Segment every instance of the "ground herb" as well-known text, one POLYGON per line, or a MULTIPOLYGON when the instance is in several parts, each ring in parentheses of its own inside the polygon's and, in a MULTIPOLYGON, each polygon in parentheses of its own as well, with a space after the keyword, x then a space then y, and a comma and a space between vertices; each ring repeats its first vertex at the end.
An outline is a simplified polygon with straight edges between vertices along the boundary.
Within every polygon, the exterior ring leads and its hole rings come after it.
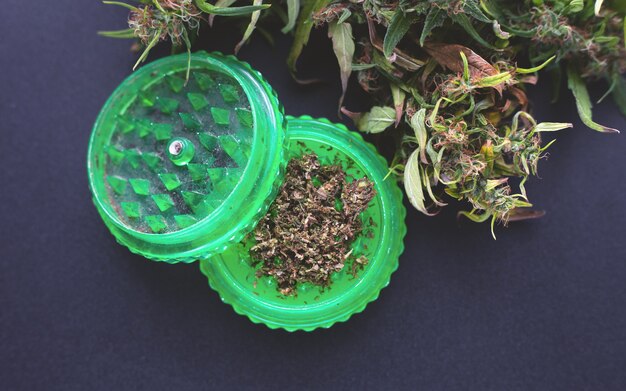
POLYGON ((352 255, 351 243, 361 234, 363 227, 360 215, 366 208, 375 195, 373 183, 366 178, 349 181, 345 172, 339 165, 321 165, 316 154, 310 154, 298 159, 292 159, 287 166, 286 175, 278 196, 265 217, 259 223, 253 233, 257 244, 250 249, 251 256, 260 267, 257 271, 257 277, 268 276, 274 277, 278 284, 278 290, 284 295, 295 295, 297 283, 307 283, 325 287, 330 286, 332 273, 342 271, 346 265, 351 263, 352 274, 369 262, 365 256, 356 257, 352 255))

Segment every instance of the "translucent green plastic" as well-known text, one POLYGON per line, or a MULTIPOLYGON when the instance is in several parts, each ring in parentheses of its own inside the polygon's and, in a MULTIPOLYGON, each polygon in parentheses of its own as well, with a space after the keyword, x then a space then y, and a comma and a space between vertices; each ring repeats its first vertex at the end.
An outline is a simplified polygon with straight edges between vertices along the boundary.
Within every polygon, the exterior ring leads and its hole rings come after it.
POLYGON ((188 262, 209 257, 240 241, 262 217, 275 196, 285 162, 285 135, 282 109, 273 91, 258 72, 233 57, 200 52, 191 57, 191 76, 186 83, 187 55, 172 56, 153 62, 134 73, 122 83, 105 104, 95 124, 88 151, 88 174, 95 205, 107 225, 118 241, 134 252, 151 259, 172 262, 188 262))
POLYGON ((347 320, 352 314, 362 311, 368 303, 376 299, 381 289, 389 283, 390 277, 398 265, 398 259, 403 250, 403 241, 406 231, 404 220, 406 212, 402 203, 402 193, 393 178, 385 179, 388 172, 388 165, 371 144, 366 143, 359 134, 349 131, 342 125, 333 124, 326 120, 302 117, 288 119, 288 157, 299 157, 306 153, 316 152, 323 164, 340 164, 352 180, 366 176, 373 181, 377 194, 361 217, 364 223, 364 233, 353 243, 354 256, 366 255, 370 262, 354 277, 347 267, 333 275, 331 287, 325 289, 309 284, 297 285, 297 296, 283 296, 276 290, 276 281, 271 277, 257 278, 248 250, 255 240, 250 234, 245 240, 222 253, 200 263, 201 271, 208 277, 211 287, 218 292, 223 301, 231 305, 237 313, 247 316, 254 322, 266 324, 269 328, 283 328, 289 331, 300 330, 310 331, 319 327, 329 327, 336 322, 347 320))

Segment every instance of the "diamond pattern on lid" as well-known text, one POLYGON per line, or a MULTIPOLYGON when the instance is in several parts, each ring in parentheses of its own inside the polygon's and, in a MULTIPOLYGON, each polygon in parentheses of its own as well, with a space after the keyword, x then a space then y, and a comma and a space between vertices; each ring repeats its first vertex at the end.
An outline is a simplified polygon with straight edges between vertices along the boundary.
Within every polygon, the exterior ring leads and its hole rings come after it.
POLYGON ((150 181, 143 179, 131 178, 133 179, 129 179, 129 181, 134 192, 139 195, 149 195, 150 183, 150 181))

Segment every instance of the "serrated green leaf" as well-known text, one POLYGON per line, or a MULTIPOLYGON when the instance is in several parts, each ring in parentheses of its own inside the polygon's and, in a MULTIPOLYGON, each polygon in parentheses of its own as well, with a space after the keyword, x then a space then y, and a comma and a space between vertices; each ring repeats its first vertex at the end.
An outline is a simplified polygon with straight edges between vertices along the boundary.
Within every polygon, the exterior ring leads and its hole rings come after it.
POLYGON ((402 9, 398 8, 394 14, 390 22, 385 35, 383 45, 383 53, 386 57, 390 57, 393 51, 409 29, 412 22, 411 16, 406 13, 402 9))
POLYGON ((418 161, 419 151, 415 150, 410 155, 404 169, 404 185, 407 196, 411 204, 420 212, 427 215, 433 215, 427 209, 425 205, 425 198, 420 174, 419 159, 418 161))
POLYGON ((570 64, 567 69, 568 83, 568 87, 572 92, 574 96, 579 116, 584 124, 590 128, 601 132, 610 133, 620 133, 617 129, 612 128, 601 125, 593 121, 592 116, 592 105, 585 83, 574 68, 570 64))
POLYGON ((348 23, 338 23, 334 21, 328 24, 328 33, 333 45, 333 49, 339 65, 342 89, 342 93, 339 102, 339 107, 341 107, 347 88, 349 78, 352 71, 352 64, 355 48, 354 41, 352 35, 352 26, 348 23))
POLYGON ((388 107, 374 106, 370 111, 362 115, 357 121, 357 126, 360 131, 368 133, 379 133, 385 130, 395 122, 395 112, 394 108, 388 107))
POLYGON ((458 13, 460 14, 451 14, 450 17, 453 21, 461 26, 475 41, 481 45, 490 49, 499 51, 502 50, 488 43, 477 31, 474 27, 470 19, 464 14, 458 13))
POLYGON ((444 10, 440 8, 436 7, 432 7, 426 17, 422 31, 419 40, 420 46, 423 46, 426 38, 434 29, 441 26, 444 22, 446 18, 446 14, 444 10))
POLYGON ((492 20, 490 19, 484 14, 476 0, 466 0, 463 6, 463 11, 470 16, 475 19, 482 22, 487 23, 492 23, 492 20))
POLYGON ((428 163, 426 155, 427 139, 427 132, 425 123, 426 109, 422 108, 413 115, 410 120, 410 125, 414 132, 418 144, 418 148, 420 152, 420 158, 423 163, 426 164, 428 163))
POLYGON ((565 123, 545 122, 541 122, 543 123, 538 123, 534 128, 534 132, 550 132, 557 131, 568 128, 572 128, 573 124, 569 123, 565 123))

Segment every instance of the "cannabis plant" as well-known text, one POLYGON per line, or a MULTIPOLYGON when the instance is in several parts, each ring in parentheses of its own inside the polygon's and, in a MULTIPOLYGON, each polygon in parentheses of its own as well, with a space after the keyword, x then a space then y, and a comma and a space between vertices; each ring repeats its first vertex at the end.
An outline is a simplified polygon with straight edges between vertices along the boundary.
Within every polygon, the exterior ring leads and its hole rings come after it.
POLYGON ((603 6, 602 2, 566 1, 431 0, 427 1, 318 1, 306 2, 295 31, 295 40, 288 61, 291 71, 295 73, 297 59, 307 41, 312 27, 326 25, 339 64, 344 95, 349 75, 356 71, 360 86, 373 97, 376 105, 367 113, 353 113, 344 108, 343 112, 352 118, 360 131, 374 133, 385 131, 401 135, 392 170, 402 178, 409 200, 421 212, 432 216, 445 203, 441 193, 470 203, 472 209, 459 213, 475 221, 506 222, 513 219, 536 217, 541 213, 531 210, 524 185, 528 177, 537 173, 537 166, 549 145, 541 145, 540 133, 572 127, 565 123, 537 123, 527 111, 528 99, 524 91, 524 84, 536 84, 540 70, 567 75, 569 89, 573 92, 581 119, 587 126, 602 132, 618 132, 592 121, 591 102, 584 82, 601 78, 609 82, 609 91, 623 111, 626 104, 623 74, 625 70, 624 25, 624 10, 603 6), (519 190, 513 191, 510 177, 520 177, 519 190), (531 68, 519 68, 518 62, 529 63, 531 68), (354 38, 353 31, 363 32, 354 38), (353 28, 360 24, 367 28, 353 28))
MULTIPOLYGON (((583 124, 605 134, 619 131, 593 121, 591 100, 586 86, 589 81, 604 80, 609 88, 600 100, 610 95, 626 116, 626 82, 623 75, 626 70, 625 23, 626 1, 578 0, 306 0, 276 1, 263 13, 282 21, 284 33, 293 34, 293 44, 287 59, 288 69, 297 80, 297 62, 308 41, 313 27, 326 29, 339 65, 342 91, 339 101, 341 112, 350 117, 361 132, 385 133, 397 139, 397 148, 390 173, 402 180, 411 204, 424 214, 432 215, 445 205, 445 196, 469 202, 470 209, 459 214, 475 221, 505 222, 542 215, 532 210, 524 186, 529 176, 537 174, 537 167, 549 145, 542 145, 541 134, 571 127, 568 123, 537 122, 529 112, 525 85, 537 83, 541 73, 550 73, 554 84, 554 98, 559 96, 560 81, 565 76, 583 124), (371 95, 372 107, 368 112, 356 113, 341 105, 353 72, 364 91, 371 95), (520 178, 514 189, 510 178, 520 178)), ((251 5, 232 7, 236 0, 218 0, 214 5, 202 0, 144 0, 137 6, 122 4, 130 9, 129 29, 102 33, 107 36, 136 38, 146 48, 137 63, 144 61, 148 51, 160 41, 169 39, 175 47, 185 45, 190 52, 190 37, 204 21, 210 23, 215 15, 233 16, 250 15, 250 21, 236 50, 249 38, 267 4, 254 0, 251 5)))
MULTIPOLYGON (((269 7, 269 5, 263 5, 261 0, 254 0, 254 5, 238 7, 231 6, 236 0, 219 0, 215 5, 208 3, 204 0, 139 0, 138 6, 116 1, 104 1, 105 4, 122 6, 130 10, 128 21, 129 28, 115 31, 101 31, 101 35, 114 38, 136 38, 144 48, 133 69, 144 61, 152 48, 161 41, 168 40, 172 43, 174 50, 184 45, 189 57, 191 52, 191 35, 198 33, 201 21, 210 21, 215 15, 228 16, 238 16, 252 14, 251 21, 241 41, 236 50, 249 38, 254 29, 261 10, 269 7)), ((189 76, 189 68, 188 66, 187 79, 189 76)))

